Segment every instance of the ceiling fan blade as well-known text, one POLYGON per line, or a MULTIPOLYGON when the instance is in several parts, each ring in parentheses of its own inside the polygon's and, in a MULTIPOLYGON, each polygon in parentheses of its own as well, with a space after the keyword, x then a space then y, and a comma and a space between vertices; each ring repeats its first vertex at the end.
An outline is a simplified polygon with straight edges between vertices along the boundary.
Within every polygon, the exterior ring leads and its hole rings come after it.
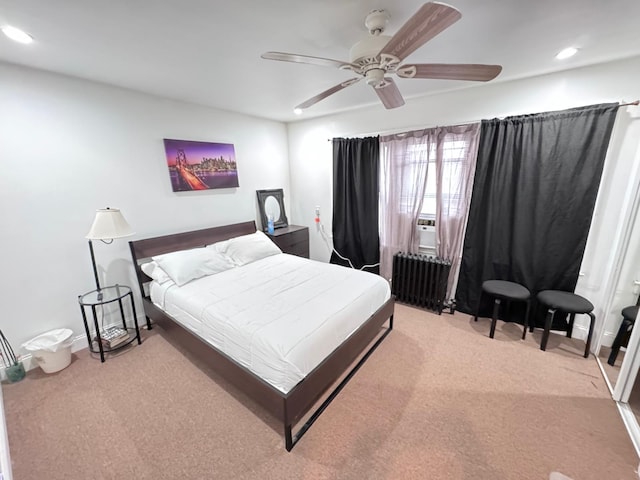
POLYGON ((463 80, 472 81, 488 81, 494 79, 502 71, 502 66, 498 65, 470 64, 415 64, 413 65, 404 65, 398 68, 396 72, 399 77, 404 78, 439 79, 463 80))
POLYGON ((404 100, 397 86, 394 81, 390 78, 385 78, 386 86, 378 88, 374 87, 375 91, 382 102, 387 109, 391 109, 399 107, 405 104, 404 100))
POLYGON ((338 68, 347 67, 358 67, 350 63, 326 58, 278 52, 267 52, 261 55, 261 58, 271 60, 284 61, 288 62, 308 64, 338 68))
POLYGON ((440 33, 461 18, 461 13, 456 9, 448 5, 432 2, 423 5, 401 28, 390 40, 380 53, 394 56, 402 60, 428 41, 440 33))
POLYGON ((339 84, 315 96, 300 104, 295 107, 297 109, 305 109, 315 104, 333 94, 339 91, 360 81, 362 77, 356 77, 339 84))

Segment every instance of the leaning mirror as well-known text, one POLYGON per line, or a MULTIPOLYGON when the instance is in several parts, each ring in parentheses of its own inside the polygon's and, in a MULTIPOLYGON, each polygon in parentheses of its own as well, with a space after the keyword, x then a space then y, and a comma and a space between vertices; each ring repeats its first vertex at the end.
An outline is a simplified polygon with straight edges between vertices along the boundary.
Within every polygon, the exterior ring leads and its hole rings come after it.
POLYGON ((263 231, 267 231, 267 221, 269 214, 274 218, 274 228, 280 228, 288 226, 288 222, 285 211, 283 189, 272 189, 268 190, 256 190, 262 227, 263 231))

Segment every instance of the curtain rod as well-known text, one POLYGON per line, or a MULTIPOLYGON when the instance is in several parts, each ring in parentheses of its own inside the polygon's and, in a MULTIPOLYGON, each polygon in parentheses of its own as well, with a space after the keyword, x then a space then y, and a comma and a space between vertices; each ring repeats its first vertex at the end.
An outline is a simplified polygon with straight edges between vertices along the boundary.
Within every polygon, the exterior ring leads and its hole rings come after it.
MULTIPOLYGON (((363 133, 354 134, 354 137, 357 138, 375 136, 382 136, 400 134, 409 132, 417 130, 422 130, 437 127, 441 125, 437 125, 426 126, 404 127, 396 129, 383 131, 379 132, 363 133)), ((457 122, 453 125, 457 126, 461 126, 481 122, 481 120, 470 120, 472 121, 457 122)), ((332 141, 334 138, 328 138, 327 141, 332 141)))
MULTIPOLYGON (((390 135, 399 133, 403 133, 409 131, 418 130, 428 128, 435 128, 433 127, 415 127, 408 130, 404 129, 400 131, 396 130, 373 133, 360 134, 356 134, 356 137, 363 137, 379 135, 390 135)), ((636 106, 640 105, 640 100, 635 100, 635 101, 623 103, 618 102, 620 107, 625 106, 636 106)), ((478 122, 482 120, 478 120, 476 121, 469 121, 455 124, 458 125, 465 125, 478 122)), ((334 138, 328 138, 327 141, 331 142, 334 138)))

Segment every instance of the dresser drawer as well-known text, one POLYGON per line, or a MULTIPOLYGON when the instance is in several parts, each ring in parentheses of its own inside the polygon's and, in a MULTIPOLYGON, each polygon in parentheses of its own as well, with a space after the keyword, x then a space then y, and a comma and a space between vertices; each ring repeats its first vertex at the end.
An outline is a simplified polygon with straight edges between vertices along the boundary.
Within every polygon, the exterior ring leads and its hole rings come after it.
POLYGON ((287 249, 281 248, 285 254, 286 253, 302 257, 309 258, 309 246, 308 242, 301 242, 291 246, 286 248, 287 249))
POLYGON ((308 243, 308 229, 305 229, 292 232, 282 235, 274 237, 274 240, 281 249, 289 247, 297 244, 303 242, 308 243))
POLYGON ((272 234, 267 234, 276 245, 285 253, 299 256, 309 258, 309 232, 308 227, 291 225, 281 229, 274 230, 276 231, 272 234))

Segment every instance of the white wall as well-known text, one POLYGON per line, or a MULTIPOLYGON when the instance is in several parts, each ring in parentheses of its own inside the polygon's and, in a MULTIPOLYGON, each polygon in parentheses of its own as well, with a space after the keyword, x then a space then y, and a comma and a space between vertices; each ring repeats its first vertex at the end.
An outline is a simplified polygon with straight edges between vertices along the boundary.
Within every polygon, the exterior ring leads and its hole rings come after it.
POLYGON ((96 257, 104 284, 118 283, 136 285, 127 240, 162 234, 257 219, 256 189, 283 188, 289 193, 289 180, 286 125, 280 123, 163 99, 103 85, 0 63, 0 201, 2 273, 0 277, 0 327, 15 347, 37 334, 52 328, 69 327, 78 335, 84 334, 77 298, 79 294, 95 288, 86 238, 96 208, 119 207, 137 235, 107 245, 95 241, 96 257), (234 143, 240 188, 178 193, 172 192, 164 153, 163 138, 234 143))
MULTIPOLYGON (((443 125, 451 125, 504 116, 556 110, 598 103, 637 100, 640 96, 640 56, 630 59, 526 79, 506 82, 494 82, 471 88, 410 100, 401 108, 387 111, 380 105, 327 117, 298 122, 289 125, 289 150, 292 187, 291 196, 297 200, 292 207, 292 216, 296 223, 309 226, 311 230, 311 258, 327 261, 331 250, 324 244, 313 223, 313 213, 316 206, 321 206, 321 217, 327 231, 331 233, 332 187, 332 144, 326 140, 333 137, 370 135, 443 125)), ((603 186, 585 256, 584 275, 579 282, 577 293, 584 293, 596 306, 596 314, 601 318, 604 301, 602 294, 609 279, 612 261, 611 254, 613 238, 624 204, 625 191, 636 187, 630 184, 629 174, 632 170, 633 160, 639 150, 640 124, 634 117, 639 107, 622 108, 615 127, 603 178, 603 186)), ((583 327, 584 323, 577 319, 576 326, 583 327)), ((398 87, 402 90, 401 79, 398 87)))
MULTIPOLYGON (((0 288, 3 307, 0 326, 15 346, 48 328, 71 327, 77 335, 84 334, 76 295, 94 287, 85 236, 97 207, 120 207, 137 234, 137 238, 258 218, 255 189, 284 187, 290 222, 311 227, 311 258, 326 260, 330 257, 312 219, 317 204, 328 233, 331 229, 331 143, 327 139, 337 136, 356 136, 467 122, 494 117, 561 109, 587 104, 640 99, 640 57, 627 60, 512 82, 497 82, 409 101, 403 108, 388 111, 379 106, 292 124, 286 128, 282 123, 176 102, 90 82, 0 63, 0 218, 4 227, 0 236, 3 273, 0 288), (162 138, 176 138, 234 143, 238 162, 240 188, 204 192, 172 193, 164 158, 162 138)), ((639 154, 640 127, 636 107, 622 110, 617 120, 591 234, 578 288, 601 309, 601 297, 611 268, 613 239, 625 206, 623 197, 636 186, 628 180, 635 157, 639 154)), ((96 254, 104 284, 134 282, 126 238, 108 246, 96 243, 96 254)))

